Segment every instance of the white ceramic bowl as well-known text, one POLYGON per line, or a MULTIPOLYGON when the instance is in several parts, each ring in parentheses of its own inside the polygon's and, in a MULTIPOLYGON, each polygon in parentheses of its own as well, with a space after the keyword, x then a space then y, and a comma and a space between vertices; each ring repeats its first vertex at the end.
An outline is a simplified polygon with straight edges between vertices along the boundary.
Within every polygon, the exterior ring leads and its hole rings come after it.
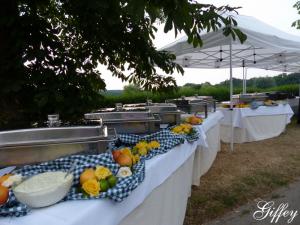
MULTIPOLYGON (((26 182, 31 182, 32 178, 33 178, 42 174, 38 174, 26 180, 20 184, 14 188, 13 189, 14 194, 18 201, 30 207, 35 208, 45 207, 56 203, 65 197, 72 185, 73 181, 73 174, 69 174, 65 179, 61 179, 59 183, 49 183, 49 185, 43 185, 43 187, 38 190, 21 190, 20 186, 19 185, 21 185, 26 182)), ((62 176, 62 174, 67 174, 64 172, 49 172, 53 174, 55 178, 55 173, 56 173, 62 176)), ((39 183, 44 182, 42 179, 39 183)), ((38 182, 36 185, 39 186, 38 182)))

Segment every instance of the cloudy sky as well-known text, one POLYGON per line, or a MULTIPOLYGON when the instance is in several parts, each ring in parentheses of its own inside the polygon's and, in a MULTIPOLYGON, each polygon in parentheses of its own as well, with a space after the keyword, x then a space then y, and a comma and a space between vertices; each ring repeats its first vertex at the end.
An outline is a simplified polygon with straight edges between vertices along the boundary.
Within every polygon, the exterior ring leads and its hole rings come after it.
MULTIPOLYGON (((206 3, 213 4, 217 6, 224 5, 237 6, 241 6, 242 8, 238 10, 239 14, 256 17, 256 18, 285 32, 300 36, 300 30, 297 30, 291 26, 292 22, 300 18, 293 6, 297 0, 223 0, 201 0, 201 3, 206 3)), ((211 70, 199 69, 185 69, 185 73, 184 76, 173 74, 176 78, 178 85, 183 85, 186 83, 202 83, 207 81, 213 84, 221 82, 229 77, 229 71, 226 69, 211 70)), ((108 90, 117 89, 122 89, 126 83, 122 83, 122 81, 114 77, 112 77, 110 72, 101 67, 102 76, 106 82, 108 90)), ((154 41, 155 45, 159 48, 164 46, 174 41, 175 39, 173 31, 165 35, 161 26, 154 41)), ((273 76, 278 74, 278 72, 274 72, 255 69, 248 69, 248 78, 260 76, 273 76)), ((241 78, 242 76, 242 69, 240 68, 233 69, 234 77, 241 78)))

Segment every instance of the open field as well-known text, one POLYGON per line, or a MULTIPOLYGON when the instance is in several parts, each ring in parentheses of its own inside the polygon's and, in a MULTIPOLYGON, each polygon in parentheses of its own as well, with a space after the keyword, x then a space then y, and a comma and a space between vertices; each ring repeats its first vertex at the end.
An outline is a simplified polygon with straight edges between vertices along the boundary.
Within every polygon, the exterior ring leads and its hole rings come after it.
POLYGON ((235 151, 230 153, 228 144, 222 144, 222 149, 217 156, 215 163, 208 173, 201 178, 201 183, 200 187, 193 187, 192 195, 188 203, 185 221, 185 225, 200 225, 207 221, 222 215, 236 207, 244 204, 258 197, 261 197, 280 187, 287 185, 300 177, 300 125, 297 125, 295 120, 288 127, 285 133, 276 138, 257 142, 241 144, 235 144, 235 151))

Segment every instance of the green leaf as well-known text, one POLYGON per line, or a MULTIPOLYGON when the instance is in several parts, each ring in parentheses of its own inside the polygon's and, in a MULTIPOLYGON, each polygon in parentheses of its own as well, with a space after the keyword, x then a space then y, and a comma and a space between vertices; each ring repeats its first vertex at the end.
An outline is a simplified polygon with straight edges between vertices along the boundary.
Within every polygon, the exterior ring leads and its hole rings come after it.
POLYGON ((169 17, 168 17, 165 24, 164 28, 164 32, 166 33, 172 29, 173 27, 172 23, 172 19, 169 17))

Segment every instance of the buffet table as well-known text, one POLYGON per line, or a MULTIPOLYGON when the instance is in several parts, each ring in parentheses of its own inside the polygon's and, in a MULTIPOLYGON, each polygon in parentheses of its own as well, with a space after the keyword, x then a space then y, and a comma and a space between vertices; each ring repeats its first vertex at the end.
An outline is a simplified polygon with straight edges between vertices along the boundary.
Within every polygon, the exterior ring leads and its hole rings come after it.
MULTIPOLYGON (((274 106, 261 106, 257 109, 243 108, 233 108, 233 115, 234 139, 234 143, 240 143, 256 141, 262 140, 278 136, 285 130, 286 125, 290 122, 293 115, 294 114, 289 104, 274 106)), ((221 110, 224 115, 224 117, 221 123, 221 140, 228 143, 231 141, 231 111, 227 108, 223 108, 219 110, 221 110)))
POLYGON ((199 140, 192 143, 186 142, 165 153, 146 161, 145 171, 146 175, 144 180, 126 199, 119 203, 107 199, 95 200, 83 200, 62 202, 52 206, 44 208, 32 210, 29 214, 23 217, 14 217, 0 218, 0 225, 38 225, 42 224, 69 225, 79 225, 83 224, 115 225, 119 224, 124 225, 139 224, 148 225, 182 225, 184 220, 186 209, 187 201, 191 191, 191 184, 199 185, 200 178, 211 166, 220 148, 220 121, 223 117, 222 112, 216 112, 211 114, 204 121, 202 125, 195 126, 200 135, 199 140))
POLYGON ((145 180, 132 192, 130 196, 120 203, 117 203, 107 199, 95 200, 87 200, 63 202, 50 207, 33 210, 31 213, 23 217, 0 218, 0 224, 3 225, 11 224, 28 225, 53 224, 58 225, 90 225, 100 224, 105 225, 130 224, 155 224, 160 225, 167 224, 178 225, 183 223, 187 201, 190 192, 190 188, 192 180, 192 174, 194 154, 197 146, 197 142, 191 143, 185 142, 166 153, 155 157, 146 161, 146 173, 145 180))

